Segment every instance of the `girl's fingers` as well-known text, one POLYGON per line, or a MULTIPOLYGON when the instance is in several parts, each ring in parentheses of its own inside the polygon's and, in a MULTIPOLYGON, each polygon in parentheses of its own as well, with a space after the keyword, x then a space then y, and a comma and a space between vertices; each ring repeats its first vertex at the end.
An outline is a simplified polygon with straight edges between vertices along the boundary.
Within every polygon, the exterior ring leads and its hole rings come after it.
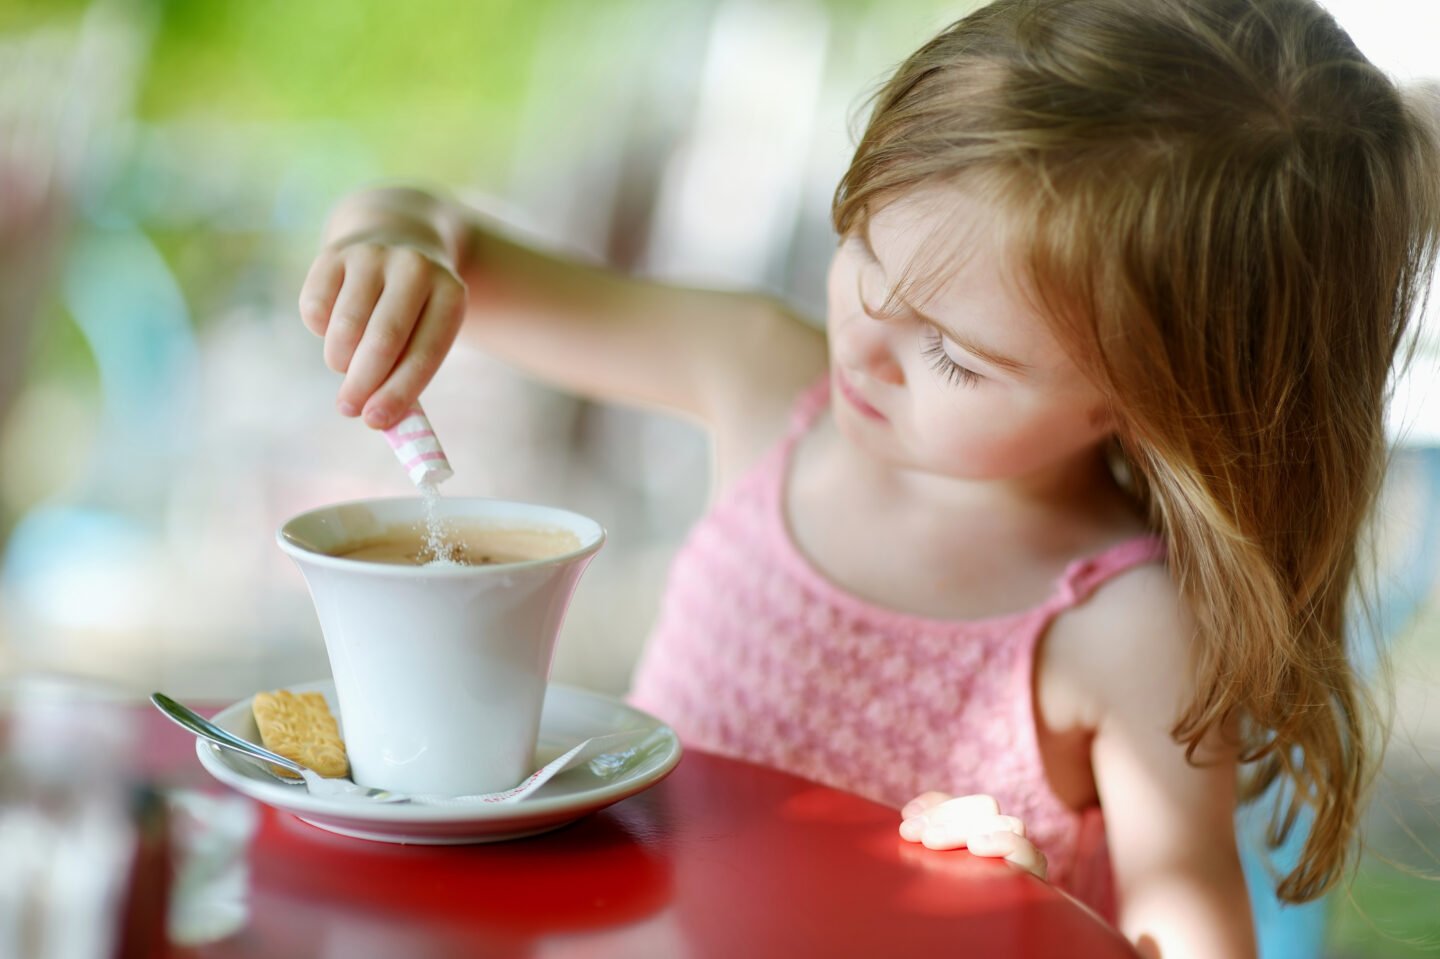
POLYGON ((455 284, 440 284, 433 290, 414 333, 394 369, 386 380, 370 397, 363 410, 364 422, 373 428, 386 429, 398 421, 435 374, 458 334, 465 301, 463 288, 455 284))
POLYGON ((429 291, 425 285, 412 282, 387 282, 364 329, 359 343, 352 356, 337 395, 337 406, 342 414, 349 416, 358 415, 371 396, 393 371, 415 330, 429 291))
POLYGON ((383 273, 372 263, 351 259, 347 263, 344 273, 344 279, 330 316, 325 334, 324 358, 328 368, 341 373, 346 372, 381 293, 383 282, 383 273))
POLYGON ((1001 830, 973 836, 968 846, 972 854, 988 858, 1002 858, 1033 874, 1043 880, 1047 878, 1048 864, 1044 856, 1030 840, 1009 830, 1001 830))
POLYGON ((298 302, 302 323, 315 335, 324 337, 344 275, 343 262, 337 257, 322 254, 313 263, 302 286, 298 302))

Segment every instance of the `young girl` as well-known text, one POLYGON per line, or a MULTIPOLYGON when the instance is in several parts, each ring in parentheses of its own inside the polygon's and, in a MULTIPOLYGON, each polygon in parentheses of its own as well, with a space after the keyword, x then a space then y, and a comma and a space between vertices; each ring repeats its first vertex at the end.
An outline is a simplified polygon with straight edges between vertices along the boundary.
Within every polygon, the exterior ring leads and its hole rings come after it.
POLYGON ((826 336, 764 297, 660 287, 559 260, 502 239, 463 206, 414 191, 371 190, 340 205, 300 296, 301 313, 343 381, 337 405, 377 429, 391 425, 428 382, 459 331, 543 378, 592 397, 667 409, 702 421, 714 436, 718 496, 675 560, 659 623, 635 679, 633 700, 673 724, 689 744, 767 763, 900 806, 904 839, 1011 860, 1089 900, 1152 956, 1251 956, 1254 942, 1233 829, 1238 763, 1250 798, 1278 779, 1291 785, 1273 818, 1281 838, 1307 805, 1314 818, 1299 865, 1278 883, 1283 900, 1311 900, 1340 879, 1351 849, 1372 754, 1344 638, 1360 533, 1382 475, 1386 381, 1440 230, 1436 136, 1312 0, 999 0, 947 29, 904 62, 884 88, 833 206, 840 244, 830 268, 826 336))

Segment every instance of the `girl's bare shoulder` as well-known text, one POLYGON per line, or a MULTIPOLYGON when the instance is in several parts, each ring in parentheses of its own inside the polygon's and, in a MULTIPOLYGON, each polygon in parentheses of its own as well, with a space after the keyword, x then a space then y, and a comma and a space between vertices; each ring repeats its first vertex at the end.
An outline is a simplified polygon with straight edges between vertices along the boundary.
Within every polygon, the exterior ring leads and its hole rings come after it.
POLYGON ((1194 620, 1169 569, 1159 563, 1145 563, 1120 573, 1100 586, 1086 601, 1058 618, 1046 639, 1045 669, 1053 674, 1071 694, 1071 702, 1080 722, 1093 730, 1118 711, 1147 710, 1158 725, 1171 726, 1191 691, 1191 648, 1195 633, 1194 620))

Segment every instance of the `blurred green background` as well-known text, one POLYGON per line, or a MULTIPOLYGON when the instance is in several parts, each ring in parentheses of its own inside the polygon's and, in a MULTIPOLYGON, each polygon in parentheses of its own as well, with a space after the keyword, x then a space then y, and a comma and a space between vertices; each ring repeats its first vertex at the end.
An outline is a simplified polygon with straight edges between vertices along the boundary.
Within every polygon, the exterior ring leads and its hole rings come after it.
MULTIPOLYGON (((273 530, 293 512, 342 498, 407 492, 385 444, 333 412, 334 380, 296 317, 294 301, 329 207, 344 193, 381 180, 413 181, 453 190, 536 241, 629 271, 691 282, 768 287, 820 317, 823 275, 833 245, 827 210, 865 92, 931 31, 979 4, 933 0, 488 0, 478 1, 0 0, 0 645, 0 671, 58 669, 217 702, 324 674, 327 665, 304 586, 273 545, 273 530)), ((426 404, 458 470, 446 493, 503 495, 562 504, 597 515, 613 532, 566 621, 555 678, 620 693, 650 623, 668 556, 706 500, 706 441, 690 427, 632 411, 591 408, 461 349, 427 392, 426 404)), ((1440 622, 1416 613, 1433 592, 1439 493, 1433 349, 1403 389, 1410 428, 1388 500, 1407 577, 1389 609, 1400 696, 1396 746, 1371 826, 1377 853, 1363 861, 1352 901, 1332 900, 1326 951, 1333 957, 1440 955, 1440 884, 1402 868, 1438 869, 1440 622)), ((1405 78, 1440 75, 1432 62, 1440 5, 1337 0, 1329 5, 1373 59, 1405 78)))

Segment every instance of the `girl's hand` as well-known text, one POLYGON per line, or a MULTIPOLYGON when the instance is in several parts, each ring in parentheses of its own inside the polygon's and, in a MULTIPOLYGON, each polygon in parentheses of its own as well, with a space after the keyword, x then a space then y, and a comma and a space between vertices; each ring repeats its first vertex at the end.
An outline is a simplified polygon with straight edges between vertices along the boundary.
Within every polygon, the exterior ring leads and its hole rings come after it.
POLYGON ((324 360, 330 368, 345 375, 337 397, 337 408, 345 416, 362 415, 366 425, 382 430, 399 421, 434 375, 458 334, 466 303, 466 288, 442 251, 416 243, 375 234, 361 234, 339 240, 323 248, 310 268, 299 298, 301 316, 308 330, 324 338, 324 360))
POLYGON ((927 792, 907 803, 901 811, 900 837, 936 850, 968 848, 973 855, 990 858, 1003 858, 1044 880, 1047 874, 1046 858, 1025 835, 1025 827, 1018 818, 1000 814, 997 801, 992 796, 981 794, 954 797, 938 792, 927 792))

